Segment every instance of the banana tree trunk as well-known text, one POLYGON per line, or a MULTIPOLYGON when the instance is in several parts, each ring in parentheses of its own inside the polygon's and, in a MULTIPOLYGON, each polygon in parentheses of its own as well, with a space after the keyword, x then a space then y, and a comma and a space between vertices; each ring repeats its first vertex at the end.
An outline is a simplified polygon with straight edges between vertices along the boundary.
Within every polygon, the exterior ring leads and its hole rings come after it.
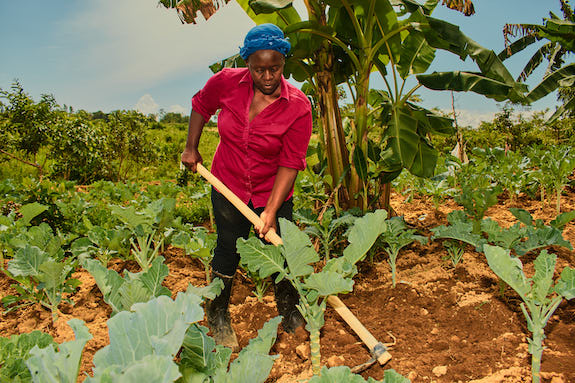
MULTIPOLYGON (((332 72, 328 70, 330 65, 327 62, 323 68, 327 69, 317 73, 319 117, 322 132, 323 142, 327 158, 328 167, 328 171, 332 178, 332 191, 336 187, 349 163, 349 155, 346 144, 341 117, 337 100, 337 93, 332 72)), ((326 58, 331 59, 327 54, 326 58)))
MULTIPOLYGON (((328 172, 332 178, 331 190, 335 189, 341 180, 344 186, 339 189, 338 201, 346 207, 349 196, 347 192, 347 185, 350 179, 341 179, 349 164, 349 154, 347 146, 339 107, 337 90, 333 72, 334 57, 330 41, 325 40, 316 55, 316 62, 318 69, 315 75, 317 86, 317 94, 319 110, 319 121, 322 132, 322 137, 328 164, 328 172)), ((309 19, 317 21, 321 25, 327 26, 326 6, 322 3, 313 3, 308 0, 304 0, 308 13, 309 19)))
MULTIPOLYGON (((391 199, 391 195, 392 185, 388 182, 386 183, 380 180, 379 189, 380 187, 379 199, 378 204, 379 202, 379 208, 384 209, 388 212, 388 216, 391 217, 396 216, 395 212, 392 208, 390 203, 391 199)), ((380 178, 383 178, 383 174, 380 178)))
POLYGON ((355 129, 355 139, 353 151, 360 150, 361 156, 354 153, 354 160, 351 167, 351 178, 349 186, 353 207, 360 207, 364 212, 367 211, 368 201, 366 171, 363 171, 359 168, 367 169, 367 165, 368 142, 367 138, 368 128, 367 124, 368 108, 369 80, 370 69, 369 65, 358 79, 356 86, 355 119, 354 123, 355 129), (364 176, 361 176, 362 172, 364 176))

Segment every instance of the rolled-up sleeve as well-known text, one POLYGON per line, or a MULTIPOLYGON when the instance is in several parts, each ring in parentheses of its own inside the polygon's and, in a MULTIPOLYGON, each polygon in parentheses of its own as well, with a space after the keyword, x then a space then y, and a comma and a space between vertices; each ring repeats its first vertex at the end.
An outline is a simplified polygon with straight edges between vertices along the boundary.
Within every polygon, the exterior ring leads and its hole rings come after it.
POLYGON ((312 131, 312 118, 311 111, 308 107, 306 112, 296 120, 294 122, 286 132, 283 137, 283 143, 279 161, 279 166, 291 168, 301 171, 305 169, 306 165, 306 155, 312 131))
POLYGON ((202 115, 202 116, 206 122, 212 117, 221 106, 220 103, 221 87, 225 74, 223 71, 217 73, 209 79, 203 88, 192 97, 192 110, 202 115))

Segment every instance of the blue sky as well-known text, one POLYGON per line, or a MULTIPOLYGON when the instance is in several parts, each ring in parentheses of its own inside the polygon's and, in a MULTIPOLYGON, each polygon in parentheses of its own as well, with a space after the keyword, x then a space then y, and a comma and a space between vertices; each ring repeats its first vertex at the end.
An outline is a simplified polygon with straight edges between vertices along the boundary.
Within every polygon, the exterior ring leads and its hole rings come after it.
MULTIPOLYGON (((90 111, 109 111, 119 109, 138 109, 146 113, 156 113, 160 110, 189 113, 191 96, 204 84, 211 74, 208 65, 237 52, 245 34, 254 24, 232 0, 207 22, 200 16, 198 25, 182 25, 175 12, 159 7, 156 0, 101 0, 81 1, 59 0, 31 0, 20 2, 2 0, 0 4, 0 40, 2 48, 2 59, 0 63, 0 88, 8 89, 15 78, 21 82, 25 90, 37 101, 42 93, 53 94, 59 104, 90 111)), ((470 18, 440 6, 433 15, 458 25, 462 31, 482 45, 492 49, 497 53, 504 48, 502 29, 505 23, 541 23, 551 10, 560 16, 559 0, 475 0, 476 14, 470 18)), ((479 96, 456 93, 456 106, 462 123, 476 125, 479 120, 490 120, 499 107, 497 103, 479 96)), ((452 55, 440 54, 433 65, 432 70, 460 70, 477 68, 470 60, 463 62, 452 55)), ((451 97, 449 92, 433 92, 424 90, 418 93, 423 97, 425 107, 451 110, 451 97)), ((533 49, 506 62, 515 77, 533 52, 533 49)), ((551 95, 533 105, 532 111, 555 107, 555 96, 551 95)), ((383 87, 383 81, 375 79, 371 82, 374 87, 383 87)), ((536 73, 535 79, 540 79, 543 73, 536 73)))

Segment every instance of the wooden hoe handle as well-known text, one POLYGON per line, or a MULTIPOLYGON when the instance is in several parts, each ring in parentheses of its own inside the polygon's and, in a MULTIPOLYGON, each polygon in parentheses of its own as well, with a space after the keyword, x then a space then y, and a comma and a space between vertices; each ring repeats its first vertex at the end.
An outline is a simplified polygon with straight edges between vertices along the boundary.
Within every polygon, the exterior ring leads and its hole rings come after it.
MULTIPOLYGON (((371 334, 337 296, 328 296, 327 301, 354 331, 366 345, 374 358, 382 365, 388 362, 392 358, 390 354, 382 343, 377 341, 375 337, 371 334)), ((259 216, 242 201, 226 186, 200 163, 197 163, 197 172, 203 177, 222 194, 253 224, 257 226, 262 226, 263 222, 259 216)), ((281 237, 272 229, 266 234, 265 239, 277 246, 283 244, 281 237)))

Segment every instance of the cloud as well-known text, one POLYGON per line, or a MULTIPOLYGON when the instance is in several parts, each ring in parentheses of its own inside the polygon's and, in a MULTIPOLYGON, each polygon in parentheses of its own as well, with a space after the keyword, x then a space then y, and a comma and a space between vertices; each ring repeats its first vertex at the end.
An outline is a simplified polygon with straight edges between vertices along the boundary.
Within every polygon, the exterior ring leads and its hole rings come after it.
POLYGON ((69 57, 73 67, 91 74, 87 80, 102 87, 145 86, 159 82, 177 74, 186 74, 206 68, 210 64, 219 59, 236 53, 243 36, 254 23, 243 12, 235 2, 231 2, 218 11, 208 22, 200 20, 199 25, 185 25, 181 24, 174 10, 165 9, 157 5, 157 0, 95 0, 86 3, 86 8, 65 26, 83 45, 69 57))
POLYGON ((473 128, 478 128, 482 121, 491 122, 494 117, 496 112, 483 112, 472 110, 457 110, 457 122, 459 126, 463 127, 470 126, 473 128))
POLYGON ((138 101, 135 106, 135 109, 145 115, 153 114, 157 114, 159 110, 159 105, 158 105, 150 94, 144 94, 138 101))
MULTIPOLYGON (((456 112, 458 125, 461 127, 467 127, 478 128, 482 122, 492 122, 499 111, 489 112, 473 110, 458 109, 456 112)), ((514 110, 511 119, 516 122, 520 117, 524 119, 529 119, 537 114, 544 113, 545 118, 549 118, 553 111, 545 110, 514 110)), ((442 110, 446 115, 452 116, 452 110, 442 110)))

